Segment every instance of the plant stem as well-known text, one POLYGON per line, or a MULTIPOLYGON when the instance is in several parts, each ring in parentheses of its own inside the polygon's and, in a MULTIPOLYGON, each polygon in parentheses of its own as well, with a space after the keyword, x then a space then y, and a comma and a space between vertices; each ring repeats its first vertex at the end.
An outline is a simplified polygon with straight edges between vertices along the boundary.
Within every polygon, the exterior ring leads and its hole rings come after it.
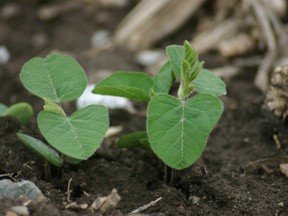
POLYGON ((174 169, 173 169, 169 167, 165 164, 164 167, 164 181, 167 183, 165 184, 172 185, 173 181, 174 173, 174 169))

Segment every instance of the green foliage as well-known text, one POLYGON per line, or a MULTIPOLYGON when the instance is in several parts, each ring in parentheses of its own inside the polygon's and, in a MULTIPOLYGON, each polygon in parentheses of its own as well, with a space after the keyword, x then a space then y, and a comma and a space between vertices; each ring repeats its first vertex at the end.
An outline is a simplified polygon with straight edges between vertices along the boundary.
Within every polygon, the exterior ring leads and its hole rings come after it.
MULTIPOLYGON (((64 55, 53 54, 49 55, 45 58, 34 58, 28 61, 23 67, 20 74, 20 78, 25 88, 35 95, 40 97, 45 101, 44 110, 39 113, 37 119, 39 128, 42 134, 49 144, 68 158, 67 162, 73 162, 81 160, 85 160, 92 156, 101 143, 108 128, 109 121, 107 109, 102 106, 92 105, 79 110, 68 117, 65 112, 61 107, 61 102, 70 101, 79 97, 83 92, 87 85, 87 79, 83 70, 79 64, 71 57, 64 55)), ((61 166, 62 163, 54 150, 38 140, 27 135, 18 133, 18 136, 24 143, 38 153, 44 158, 56 166, 61 166)))
POLYGON ((152 80, 148 75, 144 73, 130 72, 117 72, 98 83, 95 87, 93 91, 93 93, 100 94, 118 96, 120 96, 132 99, 138 100, 149 101, 150 99, 150 90, 153 84, 152 80))
POLYGON ((176 80, 180 81, 181 79, 182 62, 184 58, 185 54, 185 50, 183 46, 175 45, 171 45, 166 48, 166 53, 168 57, 170 65, 176 79, 176 80))
POLYGON ((128 148, 135 147, 150 147, 153 151, 164 163, 173 168, 178 169, 182 169, 188 167, 199 158, 204 149, 210 133, 222 114, 223 110, 223 105, 221 100, 217 97, 226 94, 225 83, 213 73, 203 68, 204 62, 200 62, 196 52, 186 40, 183 46, 176 45, 168 46, 166 52, 169 60, 152 79, 153 85, 150 80, 146 75, 147 85, 144 79, 138 79, 142 86, 135 80, 137 76, 143 76, 142 72, 138 74, 126 72, 122 72, 120 77, 115 78, 114 74, 97 84, 94 93, 99 93, 98 87, 105 86, 105 90, 99 92, 102 94, 115 95, 127 97, 133 99, 141 99, 148 102, 147 119, 146 132, 136 132, 125 136, 119 139, 118 146, 128 148), (168 94, 174 81, 180 81, 177 98, 168 94), (131 88, 132 86, 138 89, 142 89, 144 93, 139 94, 131 88), (127 81, 134 80, 133 84, 127 81))
POLYGON ((59 114, 60 115, 66 116, 66 115, 62 108, 57 104, 52 101, 48 100, 45 100, 45 103, 43 107, 45 111, 59 114))
POLYGON ((162 66, 159 71, 153 78, 153 92, 158 93, 169 93, 171 87, 173 82, 173 75, 170 64, 168 61, 167 63, 162 66))
POLYGON ((38 116, 38 122, 39 128, 41 132, 45 138, 53 147, 67 156, 77 159, 84 160, 88 159, 95 151, 98 148, 104 137, 108 126, 108 114, 107 109, 102 106, 91 105, 75 112, 70 116, 64 116, 60 114, 52 112, 45 111, 41 111, 38 116))
POLYGON ((165 94, 161 94, 152 98, 149 104, 147 115, 147 128, 150 144, 153 151, 169 166, 176 169, 182 169, 189 166, 198 159, 205 147, 209 134, 217 122, 223 110, 223 106, 220 100, 215 96, 207 94, 200 94, 186 100, 179 100, 178 98, 165 94))
POLYGON ((202 69, 199 74, 192 82, 193 86, 195 86, 195 91, 199 93, 203 93, 212 94, 217 96, 226 95, 226 87, 224 82, 217 76, 213 73, 210 71, 206 69, 202 69))
POLYGON ((17 103, 9 107, 5 106, 4 104, 0 104, 0 116, 12 116, 16 118, 20 121, 20 123, 24 125, 28 123, 31 119, 33 115, 33 109, 30 104, 23 102, 19 102, 21 103, 17 103))
POLYGON ((63 160, 60 156, 56 151, 45 144, 43 142, 28 135, 21 133, 18 132, 17 135, 22 142, 29 148, 33 151, 38 154, 44 159, 48 161, 52 164, 58 167, 61 167, 63 164, 63 160))
MULTIPOLYGON (((204 149, 210 133, 224 111, 222 101, 217 97, 226 94, 225 83, 213 73, 203 68, 204 62, 199 61, 197 52, 185 41, 183 46, 175 45, 167 47, 166 52, 168 57, 168 61, 155 76, 151 77, 144 73, 138 72, 117 72, 101 81, 95 86, 93 93, 106 95, 121 96, 126 98, 148 102, 146 131, 135 132, 118 139, 118 146, 122 148, 138 147, 149 148, 166 164, 175 169, 183 169, 189 166, 199 158, 204 149), (168 94, 174 81, 180 82, 177 97, 168 94)), ((20 73, 22 84, 31 92, 45 100, 44 110, 40 112, 37 119, 40 130, 47 141, 57 150, 68 157, 68 162, 77 163, 90 157, 99 146, 108 127, 108 112, 104 107, 93 105, 79 110, 68 117, 61 107, 61 102, 73 100, 81 95, 87 84, 86 78, 82 68, 75 60, 70 57, 61 55, 51 55, 46 58, 35 58, 27 62, 20 73)), ((44 154, 48 147, 41 142, 34 140, 23 134, 18 134, 20 139, 56 166, 62 165, 57 155, 52 153, 44 154)), ((7 108, 0 107, 0 111, 7 108)))
POLYGON ((52 54, 47 56, 46 58, 38 58, 40 57, 33 58, 23 65, 20 75, 20 79, 26 89, 30 91, 33 94, 44 99, 53 101, 57 103, 74 100, 80 96, 85 89, 87 85, 87 81, 84 70, 82 68, 73 58, 65 55, 56 54, 52 54))
POLYGON ((118 147, 123 148, 129 148, 138 147, 146 149, 149 149, 150 147, 149 141, 148 139, 147 132, 145 131, 141 131, 137 132, 131 133, 127 135, 120 138, 117 142, 118 147))

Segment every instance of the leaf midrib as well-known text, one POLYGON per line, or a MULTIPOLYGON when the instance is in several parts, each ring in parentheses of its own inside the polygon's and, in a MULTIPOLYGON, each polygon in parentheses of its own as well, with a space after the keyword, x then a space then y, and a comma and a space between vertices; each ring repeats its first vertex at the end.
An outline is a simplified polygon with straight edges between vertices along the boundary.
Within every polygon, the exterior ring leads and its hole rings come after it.
POLYGON ((73 126, 73 125, 69 117, 68 118, 67 116, 66 121, 71 129, 72 134, 73 132, 74 137, 81 149, 83 148, 83 145, 79 142, 79 138, 75 129, 73 126))
POLYGON ((47 72, 49 82, 52 88, 53 93, 56 99, 56 102, 60 103, 58 102, 60 102, 60 98, 59 98, 54 84, 53 81, 52 76, 51 78, 49 67, 45 66, 47 65, 47 61, 45 58, 44 65, 44 66, 48 73, 47 72))
POLYGON ((185 111, 185 103, 186 105, 185 101, 181 101, 182 112, 181 115, 181 158, 183 161, 184 155, 184 128, 185 114, 184 109, 185 111))

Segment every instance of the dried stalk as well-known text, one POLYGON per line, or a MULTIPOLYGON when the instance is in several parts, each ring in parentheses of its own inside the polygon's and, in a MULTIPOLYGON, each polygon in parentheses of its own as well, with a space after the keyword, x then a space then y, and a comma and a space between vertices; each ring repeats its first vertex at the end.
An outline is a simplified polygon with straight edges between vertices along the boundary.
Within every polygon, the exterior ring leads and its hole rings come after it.
POLYGON ((207 30, 200 33, 195 37, 194 38, 191 43, 196 51, 200 54, 204 53, 211 50, 216 49, 221 42, 227 39, 232 37, 238 33, 240 28, 242 24, 241 20, 236 18, 237 19, 228 19, 219 23, 212 29, 207 29, 207 30))
POLYGON ((257 87, 263 91, 266 91, 267 89, 269 77, 269 72, 277 56, 277 45, 275 36, 272 27, 269 15, 272 11, 268 12, 269 10, 265 4, 264 1, 261 1, 247 0, 248 3, 252 8, 255 14, 257 20, 263 33, 263 36, 268 49, 268 50, 260 66, 259 66, 257 74, 254 82, 257 87))
POLYGON ((193 0, 195 1, 187 0, 176 1, 172 0, 147 0, 145 1, 141 1, 127 16, 120 24, 115 33, 113 42, 118 46, 122 46, 131 50, 143 49, 148 47, 174 31, 182 25, 188 18, 194 14, 205 1, 206 0, 193 0))

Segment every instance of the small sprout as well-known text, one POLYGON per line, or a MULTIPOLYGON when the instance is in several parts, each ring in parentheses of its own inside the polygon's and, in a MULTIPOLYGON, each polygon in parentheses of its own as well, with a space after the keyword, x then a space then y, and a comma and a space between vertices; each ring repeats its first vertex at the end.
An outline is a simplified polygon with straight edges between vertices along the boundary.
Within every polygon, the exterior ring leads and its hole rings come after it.
POLYGON ((226 90, 225 83, 217 76, 203 67, 204 62, 199 62, 197 53, 186 40, 183 46, 175 45, 167 47, 166 51, 169 60, 160 70, 155 76, 151 78, 147 75, 142 73, 128 72, 121 72, 115 73, 98 83, 92 92, 99 94, 119 96, 126 97, 132 99, 148 102, 147 119, 146 131, 133 133, 123 137, 118 140, 118 146, 122 148, 140 147, 151 148, 156 155, 167 165, 175 169, 184 169, 194 163, 200 156, 204 149, 210 133, 218 121, 224 109, 222 101, 217 97, 226 94, 226 90), (177 97, 168 94, 174 81, 180 81, 180 85, 177 97))
POLYGON ((18 119, 22 125, 24 125, 28 124, 31 119, 33 115, 33 109, 30 104, 23 102, 19 102, 21 103, 17 103, 9 107, 5 106, 4 104, 0 104, 0 116, 12 116, 18 119))
MULTIPOLYGON (((37 120, 40 131, 48 143, 67 158, 66 162, 75 163, 79 163, 79 161, 85 160, 92 156, 101 143, 108 128, 108 112, 105 107, 96 105, 91 105, 74 112, 71 116, 67 116, 65 112, 61 107, 61 103, 77 99, 83 92, 87 85, 87 79, 84 71, 80 65, 71 57, 64 55, 53 54, 49 55, 45 58, 34 58, 27 62, 23 67, 20 74, 20 79, 26 89, 35 95, 43 99, 45 103, 44 110, 39 113, 37 120)), ((52 149, 41 142, 24 134, 19 133, 18 136, 23 142, 51 163, 57 166, 62 165, 58 156, 55 156, 52 149), (51 160, 51 154, 53 157, 51 160)))

